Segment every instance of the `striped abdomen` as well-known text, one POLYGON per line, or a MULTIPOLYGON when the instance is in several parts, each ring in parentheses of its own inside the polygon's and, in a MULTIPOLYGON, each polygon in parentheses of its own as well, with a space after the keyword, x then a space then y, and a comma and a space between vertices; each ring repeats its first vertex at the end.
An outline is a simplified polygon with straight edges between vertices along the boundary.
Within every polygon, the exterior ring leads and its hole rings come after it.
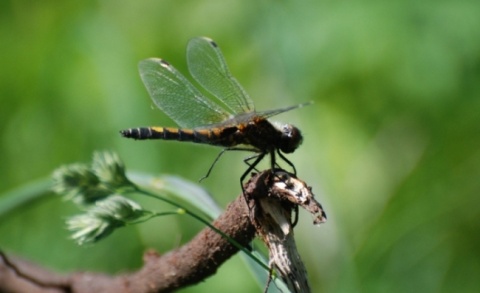
POLYGON ((187 129, 164 127, 142 127, 138 128, 132 128, 125 130, 119 132, 125 137, 142 140, 147 139, 154 139, 173 140, 216 145, 228 146, 232 146, 236 144, 233 139, 232 134, 236 131, 236 127, 201 129, 187 129))

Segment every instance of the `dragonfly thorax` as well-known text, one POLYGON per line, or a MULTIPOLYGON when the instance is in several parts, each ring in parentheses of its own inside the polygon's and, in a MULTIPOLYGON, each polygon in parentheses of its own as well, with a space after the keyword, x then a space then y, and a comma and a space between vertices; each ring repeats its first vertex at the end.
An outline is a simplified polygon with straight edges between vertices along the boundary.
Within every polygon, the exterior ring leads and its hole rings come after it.
POLYGON ((279 148, 282 152, 287 153, 291 153, 295 151, 302 142, 303 138, 299 129, 296 127, 290 124, 285 124, 281 126, 279 130, 280 130, 282 134, 281 136, 279 148))

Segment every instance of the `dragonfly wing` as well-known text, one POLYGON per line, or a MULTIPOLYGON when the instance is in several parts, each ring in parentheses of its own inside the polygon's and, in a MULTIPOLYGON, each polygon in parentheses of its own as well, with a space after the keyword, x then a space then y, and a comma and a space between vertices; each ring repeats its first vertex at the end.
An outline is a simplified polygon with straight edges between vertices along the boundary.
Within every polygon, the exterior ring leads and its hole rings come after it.
POLYGON ((256 112, 256 116, 261 117, 266 119, 273 116, 283 113, 288 111, 306 106, 313 104, 313 102, 309 101, 311 102, 308 102, 292 106, 284 108, 271 110, 264 111, 260 112, 256 112))
POLYGON ((248 95, 229 71, 226 62, 218 46, 213 40, 202 37, 198 37, 189 41, 187 48, 187 60, 190 73, 196 81, 223 103, 226 108, 233 114, 245 113, 254 111, 254 106, 252 101, 248 95))
POLYGON ((151 98, 157 107, 159 108, 181 127, 188 128, 192 128, 201 125, 206 125, 220 122, 229 119, 229 113, 207 98, 197 89, 179 72, 167 62, 161 59, 155 58, 151 58, 139 62, 139 71, 143 82, 151 98))

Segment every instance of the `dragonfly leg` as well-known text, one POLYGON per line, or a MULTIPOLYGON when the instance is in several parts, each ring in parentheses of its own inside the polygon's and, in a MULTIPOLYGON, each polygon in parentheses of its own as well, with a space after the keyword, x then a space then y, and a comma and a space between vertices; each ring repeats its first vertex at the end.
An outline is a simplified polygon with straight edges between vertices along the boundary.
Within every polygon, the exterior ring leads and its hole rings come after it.
POLYGON ((246 177, 251 171, 255 169, 255 168, 258 164, 264 157, 266 153, 262 152, 263 153, 256 154, 244 160, 245 163, 249 166, 245 172, 242 175, 240 179, 241 189, 242 187, 242 192, 245 196, 245 191, 243 187, 243 182, 246 177), (254 158, 256 158, 255 161, 251 164, 247 162, 250 160, 254 158))
POLYGON ((220 158, 228 149, 223 149, 217 156, 211 165, 207 172, 203 177, 199 179, 199 182, 201 182, 205 179, 208 178, 213 168, 216 164, 220 158))
MULTIPOLYGON (((242 191, 245 197, 245 191, 243 187, 243 182, 247 175, 253 170, 257 171, 256 167, 266 154, 265 152, 261 152, 246 158, 244 161, 249 167, 242 175, 240 180, 242 191), (256 160, 252 163, 249 162, 254 159, 256 160)), ((275 152, 271 151, 271 171, 276 177, 274 166, 279 167, 280 168, 275 159, 275 152)), ((292 228, 296 226, 298 222, 299 217, 299 213, 298 206, 294 206, 294 219, 292 223, 292 228)), ((280 157, 288 164, 294 169, 294 174, 296 171, 294 165, 287 159, 278 151, 277 151, 280 157)), ((278 179, 282 180, 279 176, 278 179)))
POLYGON ((277 165, 275 155, 275 151, 273 150, 270 151, 271 159, 271 170, 273 174, 275 171, 275 166, 277 165))
POLYGON ((216 164, 219 160, 222 155, 227 151, 257 151, 256 149, 248 148, 242 148, 234 147, 232 148, 226 148, 221 151, 217 156, 210 167, 207 172, 203 177, 199 179, 199 182, 201 182, 205 179, 208 178, 211 172, 216 164))
POLYGON ((286 158, 280 151, 281 150, 277 149, 277 152, 280 158, 288 164, 293 170, 293 174, 296 175, 296 169, 293 163, 286 158))
MULTIPOLYGON (((277 152, 280 158, 283 159, 293 170, 295 176, 296 174, 296 169, 292 162, 290 161, 277 149, 277 152)), ((292 224, 292 228, 296 226, 298 222, 299 216, 299 212, 298 207, 296 204, 293 211, 295 215, 292 224)), ((272 164, 276 164, 274 165, 280 168, 278 164, 273 160, 272 164)), ((272 157, 273 159, 273 155, 272 153, 272 157)))
MULTIPOLYGON (((260 155, 261 154, 256 154, 254 155, 253 155, 249 157, 248 157, 243 160, 245 164, 247 164, 249 167, 253 165, 253 164, 250 163, 250 161, 259 157, 260 155)), ((259 170, 255 168, 253 170, 257 172, 259 172, 259 170)))

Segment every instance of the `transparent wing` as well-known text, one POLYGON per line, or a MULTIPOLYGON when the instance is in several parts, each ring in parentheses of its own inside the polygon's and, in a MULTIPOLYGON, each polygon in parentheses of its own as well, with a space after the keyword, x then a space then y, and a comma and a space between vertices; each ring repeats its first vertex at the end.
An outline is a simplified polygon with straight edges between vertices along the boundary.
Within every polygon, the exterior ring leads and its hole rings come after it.
POLYGON ((273 116, 289 111, 295 109, 300 108, 313 104, 313 102, 311 101, 288 107, 279 109, 269 110, 255 113, 256 116, 261 117, 266 119, 273 116))
POLYGON ((159 108, 181 127, 189 128, 216 123, 229 119, 229 113, 207 98, 194 87, 185 77, 166 61, 155 58, 151 58, 139 62, 139 70, 142 80, 154 103, 159 108))
POLYGON ((253 103, 248 95, 229 71, 223 56, 218 46, 213 40, 203 37, 199 37, 189 41, 187 48, 187 60, 190 73, 196 81, 223 103, 230 113, 235 114, 250 112, 254 111, 254 107, 253 103))

